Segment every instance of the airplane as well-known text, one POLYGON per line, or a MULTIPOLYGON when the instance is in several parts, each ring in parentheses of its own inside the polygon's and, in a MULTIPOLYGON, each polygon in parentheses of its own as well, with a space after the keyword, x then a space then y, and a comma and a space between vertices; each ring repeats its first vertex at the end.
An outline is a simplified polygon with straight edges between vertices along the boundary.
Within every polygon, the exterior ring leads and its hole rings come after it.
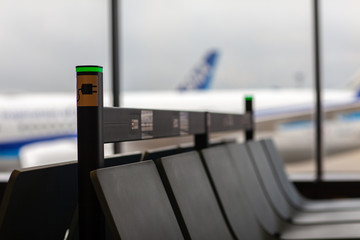
MULTIPOLYGON (((287 132, 291 129, 299 129, 299 125, 285 125, 290 122, 309 121, 313 115, 314 95, 312 89, 285 89, 277 88, 273 89, 215 90, 210 89, 220 53, 216 50, 210 50, 202 60, 192 71, 190 79, 179 85, 175 91, 145 92, 126 92, 122 97, 122 107, 206 111, 243 113, 243 101, 245 95, 253 95, 255 104, 254 110, 257 132, 287 132)), ((66 93, 56 94, 24 94, 0 95, 0 159, 21 159, 24 166, 29 166, 34 163, 36 159, 44 159, 38 162, 49 161, 50 150, 56 143, 60 154, 51 154, 55 162, 55 155, 60 159, 76 160, 76 147, 71 149, 72 155, 66 154, 66 157, 61 157, 68 145, 76 146, 76 96, 66 93)), ((325 116, 328 120, 341 113, 355 112, 360 108, 359 93, 348 90, 324 90, 325 116)), ((110 97, 105 92, 104 103, 109 102, 110 97)))
POLYGON ((20 149, 24 146, 36 142, 50 141, 52 140, 76 137, 76 98, 67 94, 56 94, 56 96, 49 94, 2 94, 0 97, 0 157, 4 159, 17 157, 20 149))
MULTIPOLYGON (((50 163, 48 156, 52 153, 57 152, 52 159, 54 163, 60 159, 76 159, 76 139, 76 97, 69 93, 43 94, 45 93, 34 94, 11 93, 0 95, 0 163, 11 162, 20 158, 23 167, 36 165, 36 162, 41 163, 46 161, 50 163)), ((200 63, 192 70, 189 81, 183 83, 177 87, 178 91, 187 91, 192 88, 196 88, 204 90, 209 88, 211 83, 219 54, 217 50, 210 50, 200 63)), ((105 105, 110 105, 110 94, 105 93, 104 100, 105 105)), ((111 153, 111 147, 105 147, 106 153, 111 153)))

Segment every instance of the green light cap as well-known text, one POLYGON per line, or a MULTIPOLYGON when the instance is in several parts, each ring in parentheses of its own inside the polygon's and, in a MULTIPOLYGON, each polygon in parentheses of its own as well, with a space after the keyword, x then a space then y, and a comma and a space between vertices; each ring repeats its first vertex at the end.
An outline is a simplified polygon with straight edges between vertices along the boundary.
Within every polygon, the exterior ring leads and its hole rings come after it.
POLYGON ((102 74, 103 70, 103 67, 101 66, 89 65, 85 65, 87 66, 76 66, 76 72, 101 72, 102 74))
POLYGON ((252 101, 253 100, 253 96, 245 96, 245 101, 252 101))

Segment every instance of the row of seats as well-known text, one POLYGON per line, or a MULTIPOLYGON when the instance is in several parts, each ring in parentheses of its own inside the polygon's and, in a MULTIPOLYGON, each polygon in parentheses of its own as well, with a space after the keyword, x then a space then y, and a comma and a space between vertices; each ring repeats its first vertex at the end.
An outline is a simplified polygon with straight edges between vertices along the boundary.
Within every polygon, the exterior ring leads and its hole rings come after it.
MULTIPOLYGON (((109 233, 106 239, 360 239, 360 200, 310 200, 303 197, 288 179, 276 148, 271 140, 263 140, 259 142, 217 144, 200 152, 192 151, 191 147, 179 149, 179 147, 153 150, 144 153, 114 155, 105 159, 105 168, 91 172, 92 180, 106 218, 109 233), (145 161, 150 158, 157 161, 145 161)), ((63 239, 67 232, 67 240, 77 239, 77 162, 70 162, 26 169, 16 170, 12 173, 0 206, 0 239, 63 239)))
MULTIPOLYGON (((77 163, 73 161, 16 170, 12 172, 1 199, 0 212, 0 239, 63 239, 68 229, 70 228, 67 239, 72 240, 77 239, 78 228, 77 227, 77 195, 78 191, 77 184, 77 163)), ((105 158, 104 163, 105 167, 109 167, 133 163, 148 159, 155 159, 165 156, 193 150, 195 148, 189 144, 182 146, 175 146, 158 149, 149 150, 144 153, 139 152, 123 154, 116 154, 105 158)), ((215 141, 213 145, 220 144, 220 141, 215 141)))
POLYGON ((242 144, 236 143, 221 145, 202 150, 200 153, 195 151, 164 157, 155 161, 148 161, 109 168, 99 169, 92 172, 91 176, 95 189, 108 223, 115 239, 360 239, 360 200, 310 200, 301 196, 287 178, 275 147, 269 139, 258 142, 254 141, 242 144))
MULTIPOLYGON (((71 230, 68 239, 77 239, 77 204, 78 184, 78 174, 77 163, 75 161, 15 170, 12 172, 3 195, 0 207, 0 240, 15 239, 26 239, 63 240, 69 227, 71 230)), ((105 167, 109 167, 138 162, 143 158, 143 154, 139 152, 128 154, 119 154, 107 157, 104 161, 105 167)))

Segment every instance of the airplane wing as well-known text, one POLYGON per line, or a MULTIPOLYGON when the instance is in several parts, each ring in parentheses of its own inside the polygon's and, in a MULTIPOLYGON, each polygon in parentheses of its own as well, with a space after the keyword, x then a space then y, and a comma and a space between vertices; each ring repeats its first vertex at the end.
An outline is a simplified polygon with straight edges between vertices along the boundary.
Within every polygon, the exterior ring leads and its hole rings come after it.
MULTIPOLYGON (((311 101, 306 104, 293 105, 286 107, 281 107, 263 110, 259 110, 255 115, 257 130, 262 131, 273 131, 278 126, 283 123, 296 122, 310 121, 314 119, 315 115, 315 102, 311 101)), ((344 101, 344 100, 324 102, 323 109, 323 120, 334 120, 340 115, 344 116, 345 115, 360 111, 360 98, 354 97, 349 99, 344 101)))

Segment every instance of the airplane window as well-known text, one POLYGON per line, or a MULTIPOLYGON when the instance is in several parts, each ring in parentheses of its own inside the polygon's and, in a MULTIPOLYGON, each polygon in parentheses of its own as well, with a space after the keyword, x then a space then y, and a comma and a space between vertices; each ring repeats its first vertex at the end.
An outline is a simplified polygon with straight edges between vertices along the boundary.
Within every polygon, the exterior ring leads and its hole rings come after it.
MULTIPOLYGON (((142 0, 127 0, 122 2, 121 14, 122 18, 122 76, 125 91, 150 90, 176 91, 182 89, 185 93, 181 100, 176 101, 175 97, 161 99, 163 107, 192 108, 192 110, 209 109, 227 112, 240 112, 244 94, 254 95, 256 105, 255 109, 260 108, 286 112, 302 104, 298 99, 305 101, 307 106, 313 106, 312 24, 312 9, 309 1, 296 0, 291 2, 284 0, 237 1, 227 0, 222 1, 188 0, 169 3, 163 0, 156 0, 149 2, 142 0), (194 99, 186 101, 186 91, 192 87, 205 92, 196 91, 194 99)), ((314 139, 313 124, 301 125, 307 130, 300 130, 298 126, 292 125, 293 129, 281 125, 279 121, 270 126, 260 125, 257 129, 257 137, 272 137, 279 148, 284 159, 292 172, 305 172, 310 174, 314 173, 313 146, 314 139), (306 165, 306 169, 295 164, 300 162, 306 165)), ((125 107, 135 107, 151 103, 150 99, 144 100, 129 99, 125 97, 123 103, 125 107)), ((313 120, 308 117, 307 121, 313 120)), ((294 121, 290 119, 285 122, 294 121)))
MULTIPOLYGON (((325 87, 330 86, 334 86, 338 89, 332 89, 335 96, 341 99, 341 91, 347 91, 349 95, 347 98, 354 102, 358 101, 358 94, 360 87, 360 57, 358 57, 360 50, 359 44, 360 38, 360 30, 356 26, 360 25, 360 20, 355 9, 359 7, 359 2, 350 0, 341 1, 337 0, 323 1, 323 37, 323 80, 325 87), (335 40, 334 36, 338 36, 335 40)), ((324 144, 324 175, 330 175, 348 173, 354 173, 358 175, 360 168, 358 161, 360 142, 359 134, 360 118, 358 107, 353 107, 353 109, 347 112, 342 111, 336 114, 331 114, 326 120, 324 126, 324 134, 326 137, 324 144)), ((349 101, 344 103, 344 106, 349 105, 349 101)))
POLYGON ((77 64, 95 63, 104 66, 104 69, 108 69, 108 73, 104 75, 105 90, 109 88, 110 83, 109 48, 109 21, 108 16, 109 6, 107 1, 90 0, 84 5, 83 1, 77 0, 73 1, 67 0, 51 3, 45 0, 34 0, 30 2, 25 0, 17 1, 2 1, 0 11, 0 29, 2 52, 4 57, 0 59, 0 69, 4 74, 4 79, 13 79, 6 83, 6 88, 1 91, 33 93, 46 92, 65 92, 74 93, 74 69, 77 64), (56 77, 53 72, 57 72, 56 77))
MULTIPOLYGON (((26 107, 37 109, 48 108, 53 102, 47 99, 56 99, 64 95, 75 96, 75 66, 82 64, 95 64, 102 65, 106 71, 104 75, 104 90, 109 89, 111 76, 109 42, 110 32, 109 6, 110 2, 106 1, 90 0, 86 2, 77 0, 73 1, 68 0, 51 2, 44 0, 34 0, 30 2, 25 0, 0 2, 0 45, 2 46, 0 62, 0 69, 3 74, 1 79, 12 79, 2 83, 1 94, 8 94, 15 109, 22 109, 26 107), (25 96, 30 96, 25 100, 25 96)), ((37 135, 47 133, 54 136, 55 122, 30 121, 25 123, 21 123, 17 127, 20 135, 27 139, 37 135)), ((0 164, 0 171, 10 171, 19 165, 19 156, 14 156, 9 163, 4 166, 1 160, 0 164)), ((29 113, 31 117, 45 117, 46 113, 40 110, 36 113, 29 113)), ((9 157, 0 155, 0 161, 3 157, 8 161, 9 157)), ((67 105, 66 110, 75 111, 67 105)), ((9 139, 14 138, 10 135, 9 139)), ((19 115, 14 117, 23 117, 19 115)), ((73 123, 76 124, 76 118, 73 123)))
MULTIPOLYGON (((241 101, 239 95, 225 103, 225 99, 230 99, 230 90, 254 95, 257 109, 262 108, 280 112, 294 112, 306 109, 309 114, 303 119, 295 119, 290 116, 283 122, 266 127, 259 124, 257 136, 273 138, 280 151, 289 172, 300 175, 304 173, 315 176, 314 151, 314 122, 311 116, 314 112, 314 96, 312 2, 297 0, 289 2, 285 0, 265 1, 223 1, 187 0, 169 4, 163 0, 155 0, 150 3, 144 0, 127 0, 122 2, 121 12, 122 20, 122 77, 125 91, 148 90, 164 90, 174 91, 191 87, 200 88, 202 79, 212 79, 207 86, 207 92, 227 91, 226 95, 210 95, 212 100, 199 96, 194 105, 194 100, 187 102, 185 96, 179 102, 162 99, 163 106, 170 108, 174 106, 200 108, 204 106, 209 110, 217 101, 223 105, 215 110, 235 111, 233 106, 239 106, 241 101), (217 55, 215 66, 203 63, 217 55), (213 68, 211 78, 205 78, 208 67, 213 68)), ((330 0, 321 2, 321 34, 324 95, 328 102, 338 102, 346 96, 356 96, 360 87, 360 63, 359 44, 360 40, 359 19, 356 11, 360 6, 359 0, 330 0), (349 85, 356 85, 349 91, 349 85)), ((332 156, 360 145, 360 138, 354 139, 358 134, 354 131, 346 131, 345 127, 355 129, 354 125, 347 123, 345 118, 326 119, 325 134, 326 151, 329 161, 325 160, 325 169, 344 171, 359 169, 341 164, 341 157, 332 164, 332 156), (347 137, 343 136, 347 132, 352 133, 347 137)), ((125 98, 123 104, 129 107, 150 104, 149 101, 129 99, 125 98)))
MULTIPOLYGON (((276 113, 289 113, 293 116, 295 111, 305 109, 310 113, 305 120, 289 117, 285 120, 269 126, 259 124, 257 136, 274 138, 290 172, 314 172, 313 151, 314 139, 313 120, 310 116, 313 112, 313 71, 312 8, 311 1, 295 0, 224 1, 206 0, 189 0, 170 2, 163 0, 124 0, 120 6, 121 26, 121 74, 123 94, 122 105, 128 107, 144 107, 173 108, 241 112, 240 106, 243 100, 238 93, 254 95, 257 110, 264 115, 276 109, 276 113), (130 93, 150 90, 171 92, 173 96, 158 94, 154 97, 130 97, 130 93), (196 98, 188 100, 183 96, 180 101, 173 97, 177 91, 187 91, 191 88, 204 91, 197 91, 196 98)), ((26 92, 38 96, 39 92, 55 94, 60 92, 74 94, 74 66, 83 63, 94 63, 104 66, 104 90, 110 90, 110 65, 109 2, 90 0, 85 6, 82 1, 59 1, 55 4, 44 0, 3 1, 0 10, 0 45, 4 46, 0 60, 3 79, 11 79, 2 91, 26 92)), ((360 6, 357 0, 328 0, 321 4, 323 79, 324 91, 331 90, 325 98, 335 102, 345 97, 334 90, 345 90, 346 86, 354 86, 350 92, 358 96, 360 56, 358 45, 360 38, 357 10, 360 6)), ((357 169, 332 160, 334 155, 354 150, 360 143, 356 133, 357 126, 354 117, 339 113, 328 119, 325 127, 326 141, 326 171, 341 170, 345 171, 357 169)), ((18 126, 19 130, 31 134, 41 130, 76 128, 76 118, 73 123, 28 123, 18 126)))

